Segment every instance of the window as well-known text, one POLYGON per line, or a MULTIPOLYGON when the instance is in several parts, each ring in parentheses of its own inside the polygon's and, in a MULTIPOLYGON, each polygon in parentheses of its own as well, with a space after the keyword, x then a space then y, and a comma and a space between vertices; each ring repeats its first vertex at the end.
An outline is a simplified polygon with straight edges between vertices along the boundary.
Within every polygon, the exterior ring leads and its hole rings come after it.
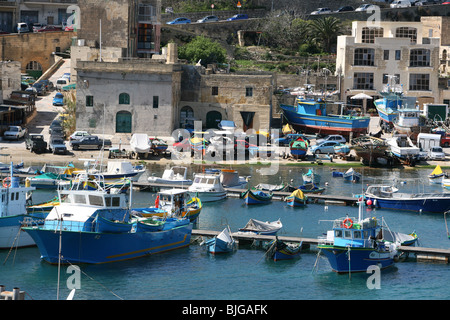
POLYGON ((94 98, 93 100, 93 96, 86 96, 86 106, 88 106, 92 107, 94 103, 93 102, 94 98))
POLYGON ((249 87, 246 87, 246 97, 252 97, 253 95, 253 88, 249 87))
POLYGON ((373 85, 373 73, 354 73, 354 84, 353 89, 366 89, 371 90, 374 88, 373 85))
POLYGON ((218 88, 219 87, 216 86, 212 87, 212 94, 213 96, 217 96, 218 94, 218 88))
POLYGON ((352 237, 352 232, 349 230, 345 230, 344 233, 344 238, 351 239, 352 237))
POLYGON ((400 27, 396 29, 396 32, 395 37, 400 38, 410 38, 411 42, 411 44, 415 44, 417 40, 417 29, 412 27, 400 27))
POLYGON ((430 90, 429 85, 429 78, 430 78, 429 74, 410 74, 409 89, 410 90, 426 90, 426 91, 430 90))
POLYGON ((401 60, 401 50, 395 50, 395 60, 401 60))
POLYGON ((412 49, 410 52, 410 67, 419 67, 430 66, 430 50, 426 49, 412 49))
POLYGON ((374 43, 376 37, 383 37, 383 32, 384 32, 383 28, 369 27, 366 27, 362 28, 362 40, 361 38, 362 43, 374 43))
POLYGON ((158 108, 159 106, 159 96, 153 96, 153 108, 158 108))
POLYGON ((356 231, 353 232, 353 238, 356 239, 361 239, 361 231, 354 230, 356 231))
POLYGON ((130 103, 130 98, 129 94, 125 93, 121 93, 119 96, 119 104, 124 104, 129 105, 130 103))
POLYGON ((90 205, 101 206, 103 206, 103 197, 99 196, 90 195, 88 196, 90 205))
POLYGON ((383 53, 383 59, 385 60, 389 60, 389 50, 384 50, 383 53))
POLYGON ((354 65, 359 66, 374 66, 374 49, 366 48, 357 48, 355 49, 354 58, 354 65))
POLYGON ((340 229, 336 230, 335 231, 335 237, 342 237, 342 230, 338 230, 340 229))

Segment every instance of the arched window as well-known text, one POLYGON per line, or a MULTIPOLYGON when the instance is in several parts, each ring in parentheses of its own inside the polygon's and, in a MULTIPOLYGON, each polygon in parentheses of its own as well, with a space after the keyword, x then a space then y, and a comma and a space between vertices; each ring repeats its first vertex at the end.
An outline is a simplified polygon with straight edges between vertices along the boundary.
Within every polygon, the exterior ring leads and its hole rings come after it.
POLYGON ((180 127, 183 128, 193 128, 194 122, 194 113, 193 109, 189 106, 185 106, 181 108, 180 113, 180 127))
POLYGON ((42 75, 42 67, 40 63, 36 61, 30 61, 26 66, 26 73, 33 77, 37 79, 38 78, 42 75))
POLYGON ((120 93, 119 98, 119 104, 124 104, 129 105, 130 103, 130 98, 129 94, 125 93, 120 93))

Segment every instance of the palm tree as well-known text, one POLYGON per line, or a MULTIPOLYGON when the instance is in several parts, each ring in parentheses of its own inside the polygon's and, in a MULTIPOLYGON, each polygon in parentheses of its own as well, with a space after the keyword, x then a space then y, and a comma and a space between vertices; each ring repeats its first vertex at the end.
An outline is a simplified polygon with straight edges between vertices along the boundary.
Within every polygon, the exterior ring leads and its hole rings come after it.
POLYGON ((312 37, 323 45, 324 49, 327 53, 330 53, 333 45, 337 42, 337 36, 342 35, 342 25, 340 20, 335 17, 330 16, 320 19, 311 20, 309 27, 312 37))

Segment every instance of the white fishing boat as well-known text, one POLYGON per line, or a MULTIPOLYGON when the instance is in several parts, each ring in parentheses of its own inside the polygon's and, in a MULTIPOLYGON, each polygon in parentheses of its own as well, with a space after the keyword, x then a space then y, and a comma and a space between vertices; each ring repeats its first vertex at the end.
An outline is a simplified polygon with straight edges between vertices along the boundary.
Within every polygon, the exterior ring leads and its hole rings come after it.
POLYGON ((391 153, 397 157, 401 159, 413 158, 417 158, 420 153, 420 148, 416 146, 406 134, 399 134, 392 137, 393 138, 386 139, 387 143, 390 147, 391 153))
POLYGON ((151 147, 151 143, 149 142, 149 138, 147 134, 133 134, 133 135, 130 141, 130 147, 133 152, 138 153, 147 153, 150 151, 151 147))
POLYGON ((95 173, 89 174, 95 178, 101 178, 105 180, 110 180, 114 179, 127 178, 135 182, 139 180, 140 176, 145 172, 146 168, 142 165, 133 166, 130 161, 108 161, 106 171, 100 171, 95 173))
POLYGON ((227 197, 227 193, 220 181, 220 176, 213 174, 196 174, 194 180, 192 184, 188 189, 192 196, 198 196, 202 202, 209 202, 221 200, 227 197))
POLYGON ((175 185, 190 185, 192 184, 192 180, 187 178, 187 167, 178 166, 174 166, 169 169, 165 169, 163 173, 162 177, 158 177, 152 176, 147 179, 151 183, 157 183, 175 185))

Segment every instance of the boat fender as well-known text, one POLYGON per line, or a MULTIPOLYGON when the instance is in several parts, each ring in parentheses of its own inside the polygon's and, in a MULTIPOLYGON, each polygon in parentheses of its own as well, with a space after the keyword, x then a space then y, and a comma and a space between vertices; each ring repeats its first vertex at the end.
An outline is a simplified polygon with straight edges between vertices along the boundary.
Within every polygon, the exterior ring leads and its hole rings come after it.
POLYGON ((155 207, 158 208, 159 208, 159 201, 160 199, 158 194, 155 200, 155 207))
POLYGON ((26 178, 25 181, 25 187, 30 187, 31 185, 31 180, 28 178, 26 178))
POLYGON ((346 218, 345 220, 344 218, 343 224, 344 228, 348 229, 352 228, 353 224, 353 222, 350 218, 346 218))
POLYGON ((7 178, 3 179, 3 187, 5 188, 9 188, 11 185, 11 178, 9 177, 5 177, 7 178))

